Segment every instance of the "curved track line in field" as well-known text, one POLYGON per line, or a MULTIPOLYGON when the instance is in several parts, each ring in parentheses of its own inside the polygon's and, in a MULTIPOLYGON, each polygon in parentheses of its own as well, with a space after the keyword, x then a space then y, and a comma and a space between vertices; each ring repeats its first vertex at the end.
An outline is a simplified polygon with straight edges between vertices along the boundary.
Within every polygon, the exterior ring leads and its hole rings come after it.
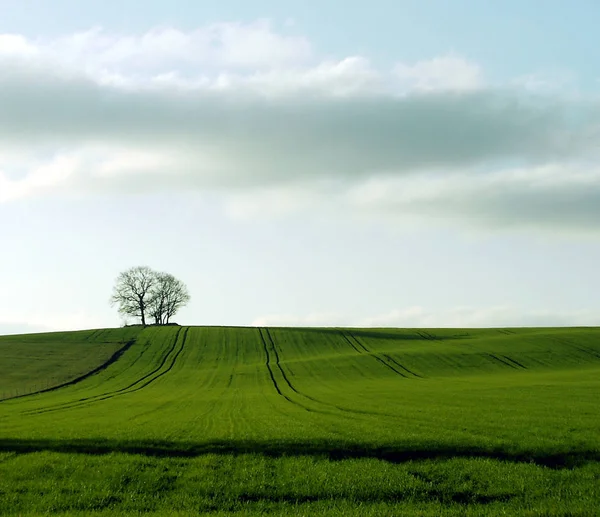
POLYGON ((409 374, 415 377, 419 378, 423 378, 423 376, 414 372, 403 365, 396 360, 392 357, 386 354, 381 355, 385 358, 391 363, 407 372, 409 374))
MULTIPOLYGON (((276 346, 269 329, 265 328, 264 330, 276 358, 276 365, 290 389, 299 396, 328 408, 334 408, 341 412, 346 418, 351 418, 348 413, 362 416, 367 415, 373 415, 391 417, 395 418, 399 415, 394 415, 386 413, 349 408, 317 399, 300 391, 293 386, 280 363, 279 355, 276 346)), ((339 413, 333 413, 329 410, 321 410, 309 408, 291 399, 282 393, 274 378, 272 377, 277 389, 278 393, 294 404, 299 405, 308 411, 328 414, 339 415, 339 413)), ((261 332, 261 338, 266 348, 267 346, 267 341, 261 332)), ((269 350, 265 348, 267 355, 269 350)), ((270 366, 268 366, 270 373, 271 371, 270 366)))
POLYGON ((92 341, 93 338, 95 338, 97 334, 101 333, 101 330, 99 329, 92 331, 86 339, 86 341, 92 341))
POLYGON ((265 351, 266 361, 265 366, 266 366, 273 385, 275 389, 280 396, 284 396, 282 393, 276 380, 270 363, 271 363, 270 356, 268 349, 267 343, 263 335, 261 328, 257 328, 263 345, 264 353, 265 351))
POLYGON ((415 330, 416 333, 423 339, 433 341, 437 340, 437 338, 433 335, 426 331, 421 329, 422 330, 415 330))
POLYGON ((508 361, 509 361, 514 364, 518 367, 522 369, 526 369, 528 368, 521 363, 513 359, 508 356, 504 355, 500 356, 502 357, 508 361))
POLYGON ((282 392, 275 376, 271 363, 271 355, 269 351, 268 341, 263 333, 263 329, 266 335, 268 336, 275 356, 275 364, 287 384, 294 392, 298 393, 296 389, 291 384, 284 372, 279 363, 279 356, 274 346, 272 339, 271 340, 267 329, 258 328, 258 330, 266 357, 266 365, 273 385, 278 394, 291 403, 298 406, 307 411, 315 411, 293 400, 282 392))
POLYGON ((292 384, 280 363, 280 358, 274 341, 268 328, 264 328, 264 336, 261 331, 261 338, 265 347, 265 351, 267 354, 269 371, 273 382, 278 393, 287 400, 292 403, 301 407, 307 411, 328 414, 336 414, 328 411, 311 408, 291 399, 282 392, 274 377, 273 372, 270 366, 269 345, 275 356, 275 364, 288 387, 297 395, 318 404, 339 410, 345 413, 366 414, 376 414, 383 415, 380 413, 375 413, 367 411, 356 410, 339 406, 331 403, 324 402, 300 391, 292 384))
POLYGON ((596 358, 600 359, 600 352, 593 349, 589 349, 589 348, 582 345, 581 344, 577 345, 574 344, 568 340, 563 338, 555 337, 554 341, 560 344, 569 346, 579 351, 592 356, 596 358))
POLYGON ((159 365, 150 372, 135 381, 124 387, 119 389, 95 395, 56 405, 33 410, 24 411, 23 414, 39 414, 56 411, 72 409, 82 407, 118 396, 136 392, 146 387, 171 371, 177 359, 183 350, 189 329, 190 328, 186 326, 180 347, 175 351, 182 329, 178 329, 172 344, 159 365), (170 358, 171 360, 166 369, 161 371, 170 358))
POLYGON ((136 339, 132 337, 126 344, 116 351, 102 364, 90 371, 76 378, 49 388, 47 388, 29 393, 0 399, 0 403, 5 401, 18 399, 49 392, 74 385, 104 370, 119 359, 136 341, 136 339))
MULTIPOLYGON (((348 342, 352 345, 352 342, 356 343, 359 346, 367 353, 376 360, 387 368, 391 370, 400 376, 404 378, 409 378, 405 374, 398 370, 395 366, 379 356, 377 353, 371 351, 352 334, 348 331, 341 331, 344 336, 348 342)), ((355 350, 357 348, 354 346, 355 350)))
POLYGON ((401 364, 390 356, 386 354, 381 354, 385 361, 377 357, 374 353, 370 351, 354 336, 350 334, 356 343, 356 344, 352 341, 344 331, 340 329, 340 333, 346 342, 355 350, 360 354, 367 353, 371 355, 377 359, 381 362, 388 363, 386 366, 393 369, 397 373, 404 377, 407 377, 393 368, 393 365, 405 371, 409 374, 415 377, 422 378, 424 377, 410 370, 401 364), (391 363, 392 367, 389 363, 391 363))
POLYGON ((280 363, 280 359, 279 354, 275 345, 274 341, 268 328, 265 328, 265 333, 267 337, 275 356, 276 361, 275 363, 288 387, 297 394, 302 395, 292 384, 280 363))
POLYGON ((340 329, 339 332, 342 337, 357 353, 361 354, 365 352, 365 351, 364 347, 360 348, 357 347, 348 337, 343 330, 340 329))
POLYGON ((484 355, 486 355, 491 358, 500 363, 513 369, 518 369, 519 367, 512 363, 507 361, 506 359, 502 359, 495 355, 490 353, 488 353, 484 355))
MULTIPOLYGON (((173 368, 178 358, 181 354, 183 352, 189 329, 187 326, 184 331, 182 340, 181 341, 181 345, 177 351, 174 355, 168 367, 163 371, 159 373, 154 377, 150 379, 142 385, 135 388, 126 393, 132 393, 138 391, 151 384, 163 376, 170 372, 173 368)), ((177 343, 178 339, 182 329, 179 329, 175 338, 174 345, 172 351, 177 343)), ((166 362, 166 360, 163 360, 163 366, 166 362)))

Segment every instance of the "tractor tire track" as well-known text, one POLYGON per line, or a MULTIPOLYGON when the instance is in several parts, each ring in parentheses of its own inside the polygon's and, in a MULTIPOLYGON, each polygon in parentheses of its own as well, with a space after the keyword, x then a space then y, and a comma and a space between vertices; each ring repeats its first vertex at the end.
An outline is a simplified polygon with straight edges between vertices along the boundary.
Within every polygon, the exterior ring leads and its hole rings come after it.
POLYGON ((165 365, 167 360, 172 353, 178 341, 182 329, 178 329, 173 344, 163 359, 160 365, 151 372, 129 385, 121 389, 81 399, 60 407, 46 408, 32 412, 37 414, 68 409, 83 407, 93 403, 105 400, 118 396, 136 392, 146 387, 170 371, 173 367, 178 357, 183 350, 184 344, 187 337, 188 328, 186 328, 181 346, 174 356, 169 366, 163 371, 152 377, 151 376, 157 373, 165 365), (130 389, 146 379, 149 379, 145 383, 132 389, 130 389))
MULTIPOLYGON (((300 391, 292 384, 283 368, 280 363, 280 359, 278 351, 269 329, 265 328, 266 334, 276 357, 276 365, 281 373, 286 383, 292 391, 298 395, 314 402, 320 404, 332 407, 339 409, 339 407, 332 404, 326 403, 319 400, 300 391)), ((316 411, 315 409, 309 409, 309 411, 316 411)))
POLYGON ((371 351, 363 344, 353 335, 351 333, 342 331, 342 332, 346 334, 348 340, 350 341, 350 338, 367 353, 376 360, 384 366, 394 372, 398 375, 404 378, 409 378, 392 364, 383 359, 377 354, 371 351))
POLYGON ((13 400, 49 392, 74 385, 104 370, 114 363, 136 342, 136 338, 132 338, 123 346, 112 354, 105 362, 92 370, 74 379, 51 387, 25 394, 0 399, 0 403, 9 400, 13 400))
POLYGON ((600 360, 600 354, 597 350, 591 349, 582 345, 576 345, 568 340, 563 338, 554 338, 553 341, 562 345, 566 345, 571 347, 585 354, 590 355, 600 360))
MULTIPOLYGON (((290 403, 310 412, 310 411, 315 411, 307 407, 292 399, 283 393, 276 379, 271 363, 271 357, 267 340, 263 333, 263 329, 268 336, 268 332, 267 329, 259 328, 258 330, 263 346, 266 358, 266 362, 265 364, 269 373, 270 378, 275 389, 278 394, 290 403)), ((279 363, 279 355, 274 347, 271 339, 271 345, 274 349, 275 361, 276 366, 279 370, 287 384, 294 392, 298 393, 288 380, 279 363)))
POLYGON ((365 353, 369 354, 373 353, 357 338, 350 331, 346 330, 342 331, 346 338, 351 344, 353 343, 358 347, 365 353))
POLYGON ((300 391, 290 382, 288 377, 280 363, 280 358, 276 346, 269 329, 264 328, 264 335, 262 333, 263 329, 259 329, 268 359, 268 368, 277 391, 280 395, 293 404, 297 405, 310 412, 314 412, 326 414, 336 414, 329 411, 310 408, 298 402, 291 399, 282 392, 274 377, 270 364, 269 346, 272 349, 276 359, 275 363, 285 382, 292 391, 297 395, 313 402, 329 408, 333 408, 344 413, 358 414, 361 415, 369 414, 367 415, 375 414, 385 416, 389 416, 384 414, 367 411, 356 410, 321 401, 300 391))
MULTIPOLYGON (((189 327, 186 327, 183 334, 180 347, 174 355, 170 364, 167 369, 163 371, 142 385, 128 392, 128 393, 132 393, 138 391, 151 384, 163 376, 170 372, 173 368, 184 349, 187 338, 189 327)), ((179 329, 175 338, 175 346, 177 342, 179 334, 181 333, 181 329, 179 329)), ((163 365, 165 362, 163 360, 163 365)))
POLYGON ((428 332, 424 330, 420 329, 422 330, 418 330, 414 331, 423 339, 426 340, 433 341, 437 340, 437 338, 428 332))
POLYGON ((275 356, 275 363, 281 374, 285 382, 292 391, 299 395, 304 395, 298 391, 292 384, 286 374, 280 363, 280 357, 269 329, 265 328, 264 330, 275 356))
POLYGON ((352 342, 344 332, 344 331, 340 329, 339 332, 342 337, 357 353, 361 354, 365 352, 364 347, 360 349, 352 342))
POLYGON ((33 410, 24 411, 22 414, 39 414, 82 407, 118 396, 136 392, 148 386, 169 372, 173 367, 177 359, 183 350, 189 328, 185 329, 181 345, 175 353, 175 351, 182 329, 179 327, 172 344, 159 365, 150 372, 135 381, 124 387, 119 389, 61 404, 54 406, 33 410), (172 359, 166 370, 161 372, 162 369, 173 354, 172 359))
MULTIPOLYGON (((299 396, 318 404, 341 411, 347 418, 351 418, 348 414, 363 415, 373 415, 394 417, 394 415, 380 412, 376 412, 365 410, 359 410, 345 407, 323 401, 306 394, 300 391, 290 382, 288 377, 280 363, 280 358, 274 341, 269 329, 265 327, 264 331, 268 339, 268 342, 261 333, 265 348, 269 342, 276 358, 276 365, 289 388, 299 396)), ((321 410, 310 408, 291 400, 281 392, 278 385, 276 388, 281 395, 291 402, 302 407, 308 411, 329 414, 338 415, 337 413, 333 413, 329 410, 321 410)))
POLYGON ((91 332, 86 339, 86 341, 94 341, 97 336, 97 335, 101 333, 101 331, 102 330, 98 329, 91 332))
POLYGON ((386 354, 382 354, 384 358, 399 368, 403 369, 404 370, 409 374, 414 376, 415 377, 419 378, 423 378, 423 376, 412 371, 407 368, 390 356, 386 354))
POLYGON ((528 368, 521 363, 507 356, 503 355, 500 357, 502 357, 508 361, 509 361, 514 364, 518 367, 522 369, 526 369, 528 368))
POLYGON ((495 355, 490 353, 487 353, 483 355, 485 355, 500 363, 513 369, 519 369, 519 367, 503 359, 502 359, 495 355))

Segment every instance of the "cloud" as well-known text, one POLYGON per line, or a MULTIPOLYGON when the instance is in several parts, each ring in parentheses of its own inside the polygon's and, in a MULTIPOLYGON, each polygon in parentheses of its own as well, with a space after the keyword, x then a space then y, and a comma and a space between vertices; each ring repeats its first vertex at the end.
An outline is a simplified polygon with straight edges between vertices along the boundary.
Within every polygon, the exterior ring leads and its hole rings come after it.
POLYGON ((112 33, 100 27, 52 39, 28 39, 18 34, 0 34, 0 56, 36 57, 51 62, 89 71, 98 71, 104 69, 150 74, 167 69, 181 69, 199 67, 230 67, 248 69, 279 67, 289 63, 295 64, 309 60, 312 56, 312 47, 305 37, 276 33, 268 19, 250 23, 215 23, 188 32, 171 27, 159 27, 140 34, 126 34, 112 33))
POLYGON ((600 227, 600 168, 599 164, 579 163, 554 163, 537 166, 510 168, 477 173, 459 172, 447 174, 434 173, 409 176, 401 179, 387 178, 374 178, 347 191, 346 202, 364 212, 400 219, 407 217, 417 217, 423 220, 438 221, 454 224, 458 221, 463 225, 482 228, 530 228, 556 231, 577 229, 597 232, 600 227))
POLYGON ((20 35, 0 35, 0 202, 56 193, 141 192, 185 189, 226 193, 226 210, 236 218, 269 213, 274 216, 314 204, 336 204, 341 209, 397 217, 478 222, 488 226, 534 226, 596 227, 600 181, 597 170, 600 111, 594 99, 573 100, 554 95, 537 96, 517 89, 485 85, 481 66, 453 53, 411 64, 397 63, 391 70, 375 69, 366 56, 320 58, 306 38, 278 32, 266 21, 247 24, 216 24, 186 32, 172 28, 158 28, 139 35, 120 35, 97 29, 46 41, 28 39, 20 35))
POLYGON ((468 91, 480 89, 484 84, 483 73, 480 66, 459 56, 450 54, 418 62, 413 64, 399 63, 394 67, 394 73, 400 81, 407 89, 425 92, 445 90, 450 91, 468 91))
POLYGON ((37 47, 24 36, 16 34, 0 34, 0 56, 3 57, 11 56, 24 57, 29 57, 37 55, 38 51, 37 47))
POLYGON ((39 77, 34 81, 11 77, 0 82, 5 102, 0 107, 0 135, 5 144, 29 142, 30 148, 55 146, 58 154, 79 153, 94 162, 116 160, 126 147, 133 152, 159 156, 156 173, 166 177, 168 181, 182 181, 185 186, 237 185, 296 180, 302 177, 342 177, 348 179, 383 172, 394 175, 431 168, 454 170, 490 161, 513 160, 541 161, 572 156, 595 144, 585 133, 588 127, 570 129, 561 112, 552 106, 538 107, 516 99, 491 93, 397 97, 379 95, 344 98, 302 98, 263 100, 250 96, 200 91, 181 93, 168 90, 131 92, 98 85, 83 79, 39 77), (183 169, 179 177, 172 172, 183 169))
POLYGON ((568 93, 573 94, 577 92, 577 77, 572 71, 558 68, 542 70, 526 74, 515 78, 511 81, 514 88, 521 89, 540 95, 552 95, 568 93))

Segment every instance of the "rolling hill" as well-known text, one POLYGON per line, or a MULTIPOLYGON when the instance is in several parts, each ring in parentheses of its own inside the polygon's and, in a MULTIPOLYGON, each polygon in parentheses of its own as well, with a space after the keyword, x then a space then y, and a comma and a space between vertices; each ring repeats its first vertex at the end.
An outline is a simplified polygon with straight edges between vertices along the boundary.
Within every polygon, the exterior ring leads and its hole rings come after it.
POLYGON ((381 329, 194 327, 133 328, 0 338, 3 362, 0 366, 0 391, 19 394, 61 385, 58 389, 0 401, 0 514, 168 514, 199 512, 222 514, 277 512, 290 514, 377 515, 407 512, 428 515, 587 515, 600 505, 600 414, 597 403, 600 392, 600 328, 524 329, 381 329))

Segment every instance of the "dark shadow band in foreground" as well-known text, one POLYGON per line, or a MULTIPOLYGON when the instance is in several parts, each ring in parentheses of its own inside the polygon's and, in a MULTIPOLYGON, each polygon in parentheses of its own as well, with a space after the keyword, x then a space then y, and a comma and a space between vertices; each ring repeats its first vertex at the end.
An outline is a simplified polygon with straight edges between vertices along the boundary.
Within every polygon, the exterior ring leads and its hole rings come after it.
POLYGON ((376 459, 392 463, 401 463, 409 461, 448 459, 460 458, 469 459, 485 458, 514 463, 530 463, 554 469, 573 468, 600 461, 600 450, 565 449, 508 451, 498 448, 493 449, 435 443, 373 445, 338 441, 296 441, 278 440, 268 441, 246 440, 228 440, 201 442, 159 441, 130 441, 99 439, 28 439, 6 438, 0 440, 0 452, 22 454, 26 454, 44 451, 93 455, 102 455, 115 453, 161 457, 191 458, 208 454, 236 455, 255 454, 269 457, 304 456, 318 457, 336 461, 347 459, 376 459))

